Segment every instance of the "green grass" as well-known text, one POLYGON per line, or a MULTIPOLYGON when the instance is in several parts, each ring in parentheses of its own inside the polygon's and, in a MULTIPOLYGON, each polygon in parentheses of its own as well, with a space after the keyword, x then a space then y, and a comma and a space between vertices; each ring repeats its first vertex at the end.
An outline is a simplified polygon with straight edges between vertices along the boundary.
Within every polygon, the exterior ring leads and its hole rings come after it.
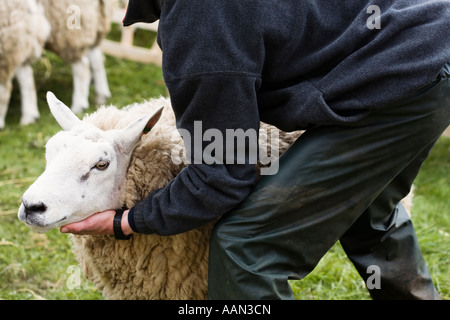
MULTIPOLYGON (((0 299, 102 299, 101 295, 90 282, 81 277, 79 285, 72 289, 70 285, 76 276, 71 266, 78 265, 71 250, 71 242, 68 236, 54 230, 45 234, 34 234, 17 219, 17 212, 22 194, 44 169, 44 146, 48 139, 60 129, 50 114, 45 99, 45 93, 50 89, 65 103, 70 104, 72 88, 71 68, 52 54, 47 53, 45 57, 35 65, 35 73, 41 117, 37 123, 23 127, 19 125, 20 111, 20 98, 17 89, 14 90, 6 122, 6 129, 0 132, 0 299)), ((439 292, 445 298, 450 298, 450 161, 450 139, 441 138, 425 164, 416 182, 416 192, 412 216, 423 252, 439 292)), ((336 244, 322 260, 315 270, 303 280, 290 282, 297 299, 370 299, 363 282, 345 255, 340 245, 336 244)), ((160 68, 107 57, 106 66, 110 85, 113 96, 108 103, 121 106, 166 94, 160 68)), ((92 92, 91 97, 91 107, 87 112, 94 112, 95 106, 92 92)))

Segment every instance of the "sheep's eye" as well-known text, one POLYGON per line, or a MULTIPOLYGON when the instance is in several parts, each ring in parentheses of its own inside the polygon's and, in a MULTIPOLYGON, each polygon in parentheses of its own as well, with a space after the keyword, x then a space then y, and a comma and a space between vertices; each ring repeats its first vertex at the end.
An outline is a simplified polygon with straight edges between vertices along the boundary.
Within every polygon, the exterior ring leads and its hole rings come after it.
POLYGON ((95 168, 102 171, 107 169, 109 165, 109 162, 105 160, 100 160, 100 161, 96 163, 95 168))

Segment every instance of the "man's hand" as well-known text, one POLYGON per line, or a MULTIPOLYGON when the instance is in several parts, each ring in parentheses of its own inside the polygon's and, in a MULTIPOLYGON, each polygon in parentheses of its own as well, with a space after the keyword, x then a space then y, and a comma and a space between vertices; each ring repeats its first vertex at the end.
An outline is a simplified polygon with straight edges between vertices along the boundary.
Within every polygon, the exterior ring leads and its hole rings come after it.
MULTIPOLYGON (((113 227, 113 222, 115 211, 113 210, 108 210, 103 212, 97 213, 81 221, 62 226, 59 230, 63 233, 72 233, 78 235, 103 235, 114 234, 113 227)), ((134 233, 128 223, 128 214, 129 210, 125 210, 123 214, 121 224, 123 233, 127 235, 134 233)))

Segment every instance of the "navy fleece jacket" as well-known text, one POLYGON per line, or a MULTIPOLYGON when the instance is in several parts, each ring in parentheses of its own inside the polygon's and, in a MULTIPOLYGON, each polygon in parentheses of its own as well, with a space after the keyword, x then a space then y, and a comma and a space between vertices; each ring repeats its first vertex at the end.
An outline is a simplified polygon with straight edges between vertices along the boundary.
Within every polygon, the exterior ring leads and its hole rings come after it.
MULTIPOLYGON (((373 111, 406 97, 435 79, 441 69, 450 59, 450 0, 381 0, 375 1, 307 0, 131 0, 123 25, 159 20, 158 43, 163 51, 163 74, 172 102, 178 126, 194 134, 194 121, 202 121, 203 132, 212 127, 223 132, 227 129, 258 129, 260 120, 274 125, 283 130, 290 131, 320 125, 343 125, 355 122, 367 116, 373 111), (375 20, 377 12, 371 5, 376 5, 381 15, 375 20)), ((253 163, 241 164, 190 164, 164 188, 156 190, 130 210, 129 221, 135 232, 169 235, 187 231, 217 218, 235 207, 247 197, 256 181, 257 175, 253 163)))

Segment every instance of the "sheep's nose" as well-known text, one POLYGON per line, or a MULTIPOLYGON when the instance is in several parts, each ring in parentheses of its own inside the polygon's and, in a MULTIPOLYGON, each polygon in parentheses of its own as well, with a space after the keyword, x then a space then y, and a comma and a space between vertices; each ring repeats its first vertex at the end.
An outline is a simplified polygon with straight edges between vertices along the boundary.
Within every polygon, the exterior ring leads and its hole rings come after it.
POLYGON ((41 202, 34 204, 29 204, 24 201, 23 202, 26 217, 29 217, 37 214, 41 214, 45 212, 47 210, 47 206, 43 203, 41 202))

